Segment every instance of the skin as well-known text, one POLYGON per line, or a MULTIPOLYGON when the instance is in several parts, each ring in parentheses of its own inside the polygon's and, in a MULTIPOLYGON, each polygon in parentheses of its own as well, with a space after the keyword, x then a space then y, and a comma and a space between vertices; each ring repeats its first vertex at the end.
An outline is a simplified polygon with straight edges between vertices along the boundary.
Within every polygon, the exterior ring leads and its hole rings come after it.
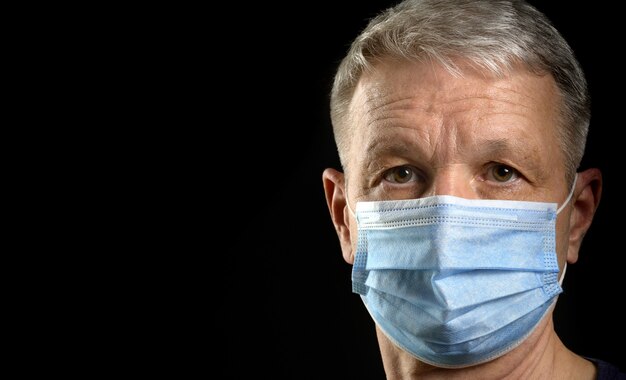
MULTIPOLYGON (((566 182, 564 157, 559 148, 557 130, 560 95, 551 75, 538 76, 516 66, 506 77, 496 78, 477 71, 459 61, 465 75, 456 78, 437 64, 384 60, 360 79, 350 106, 350 123, 354 128, 346 174, 328 167, 323 174, 323 183, 330 215, 338 236, 344 260, 353 265, 357 243, 357 223, 347 206, 347 198, 353 211, 358 201, 424 197, 436 195, 451 195, 472 199, 505 199, 564 203, 572 184, 566 182)), ((438 368, 422 362, 397 347, 377 327, 377 335, 387 379, 570 379, 594 379, 596 371, 594 365, 566 348, 555 333, 551 310, 529 337, 516 348, 501 357, 480 365, 457 369, 438 368)), ((599 169, 591 168, 578 173, 572 199, 557 217, 557 254, 561 272, 566 262, 576 263, 584 234, 590 226, 600 200, 602 179, 599 169)))

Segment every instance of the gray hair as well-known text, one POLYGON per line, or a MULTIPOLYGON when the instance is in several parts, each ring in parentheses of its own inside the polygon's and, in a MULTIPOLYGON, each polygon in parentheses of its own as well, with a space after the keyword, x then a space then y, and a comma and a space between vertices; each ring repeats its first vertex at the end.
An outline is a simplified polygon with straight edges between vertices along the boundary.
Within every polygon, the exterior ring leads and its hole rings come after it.
POLYGON ((566 178, 572 180, 584 153, 590 117, 590 101, 584 74, 569 45, 546 16, 524 1, 468 0, 405 0, 370 20, 369 24, 353 42, 347 54, 339 66, 334 79, 330 105, 334 136, 342 167, 347 170, 348 157, 352 133, 349 117, 350 104, 359 79, 364 72, 371 69, 376 62, 386 57, 421 61, 428 60, 439 63, 454 75, 461 75, 461 71, 455 63, 455 58, 462 58, 478 68, 498 76, 504 75, 521 62, 529 71, 539 75, 551 74, 561 95, 559 136, 566 163, 566 178))

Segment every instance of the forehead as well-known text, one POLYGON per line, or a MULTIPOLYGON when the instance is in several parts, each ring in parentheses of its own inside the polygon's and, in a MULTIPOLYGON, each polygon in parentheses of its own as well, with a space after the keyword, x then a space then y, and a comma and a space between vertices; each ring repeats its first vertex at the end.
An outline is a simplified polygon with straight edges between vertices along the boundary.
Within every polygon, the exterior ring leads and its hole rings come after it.
POLYGON ((370 144, 372 139, 388 140, 400 137, 416 144, 454 144, 456 149, 462 150, 465 145, 474 149, 483 140, 499 140, 522 141, 527 148, 534 151, 559 150, 557 134, 560 96, 553 78, 549 75, 538 76, 520 67, 514 68, 504 76, 497 77, 460 64, 462 75, 454 75, 441 66, 426 62, 412 62, 387 60, 378 63, 372 70, 364 74, 357 85, 350 107, 351 120, 355 130, 354 141, 362 149, 352 149, 357 154, 370 144))
POLYGON ((469 64, 459 63, 460 73, 455 75, 441 65, 430 62, 418 62, 388 59, 380 62, 363 74, 358 83, 351 104, 351 111, 371 112, 388 103, 406 100, 405 105, 424 108, 433 107, 438 104, 451 104, 465 100, 482 100, 481 106, 488 109, 501 108, 529 108, 528 111, 543 116, 554 117, 554 107, 558 104, 559 92, 551 75, 537 75, 520 66, 512 68, 506 75, 498 77, 488 72, 475 69, 469 64))

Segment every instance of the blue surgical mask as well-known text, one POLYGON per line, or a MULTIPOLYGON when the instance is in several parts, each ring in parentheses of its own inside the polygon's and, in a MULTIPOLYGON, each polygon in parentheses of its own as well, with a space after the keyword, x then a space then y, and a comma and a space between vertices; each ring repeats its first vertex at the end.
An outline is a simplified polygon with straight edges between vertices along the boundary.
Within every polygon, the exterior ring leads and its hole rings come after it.
POLYGON ((470 366, 493 360, 518 346, 534 329, 549 311, 562 291, 555 247, 555 228, 557 215, 570 200, 574 187, 560 210, 555 203, 493 200, 473 200, 449 196, 435 196, 419 199, 357 203, 358 245, 352 272, 353 291, 359 294, 375 322, 388 338, 398 346, 422 361, 436 366, 453 368, 470 366))

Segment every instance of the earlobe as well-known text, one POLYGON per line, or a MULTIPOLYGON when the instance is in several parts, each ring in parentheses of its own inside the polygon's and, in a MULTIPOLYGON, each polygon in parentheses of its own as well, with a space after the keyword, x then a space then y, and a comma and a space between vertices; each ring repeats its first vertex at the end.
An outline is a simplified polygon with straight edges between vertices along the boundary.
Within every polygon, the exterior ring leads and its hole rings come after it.
POLYGON ((583 237, 591 225, 596 211, 599 205, 602 189, 602 176, 600 170, 595 168, 591 168, 579 173, 576 185, 575 196, 573 202, 573 209, 570 217, 569 240, 569 244, 567 258, 568 263, 573 264, 578 260, 578 253, 582 243, 583 237))
POLYGON ((323 183, 326 199, 332 222, 338 236, 340 243, 344 260, 350 264, 354 263, 354 257, 350 232, 350 216, 346 213, 347 206, 345 192, 345 185, 344 174, 332 168, 329 168, 323 171, 323 183))

